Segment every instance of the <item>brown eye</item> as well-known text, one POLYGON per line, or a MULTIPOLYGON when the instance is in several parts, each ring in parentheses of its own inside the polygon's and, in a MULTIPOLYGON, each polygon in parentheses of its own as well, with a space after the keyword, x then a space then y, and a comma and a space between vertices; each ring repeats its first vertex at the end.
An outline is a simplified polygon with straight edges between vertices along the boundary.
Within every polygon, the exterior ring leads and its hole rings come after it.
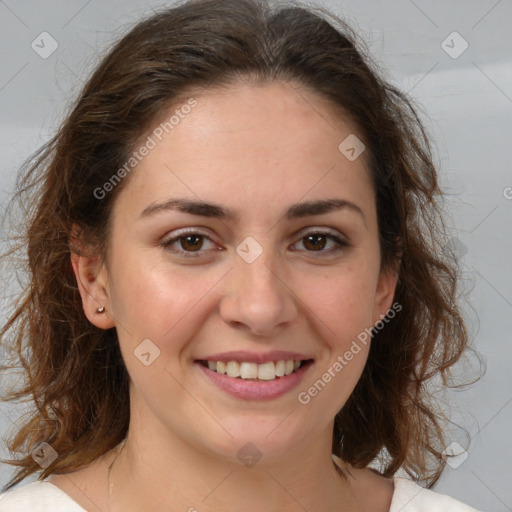
POLYGON ((180 237, 177 239, 181 242, 180 244, 182 249, 186 251, 196 251, 202 247, 204 242, 203 241, 203 235, 194 234, 180 237))
POLYGON ((169 239, 161 244, 164 249, 185 257, 196 257, 200 256, 206 252, 205 248, 205 244, 209 243, 214 246, 213 242, 207 235, 197 232, 188 232, 180 234, 169 239))
POLYGON ((304 246, 308 249, 315 251, 318 250, 322 250, 325 246, 327 242, 327 237, 323 234, 312 234, 314 235, 309 235, 303 238, 304 242, 304 246))
POLYGON ((331 255, 340 251, 349 246, 348 243, 332 233, 324 232, 312 232, 302 237, 299 242, 302 242, 306 252, 310 252, 320 253, 320 256, 325 255, 331 255), (329 242, 333 243, 329 246, 329 242))

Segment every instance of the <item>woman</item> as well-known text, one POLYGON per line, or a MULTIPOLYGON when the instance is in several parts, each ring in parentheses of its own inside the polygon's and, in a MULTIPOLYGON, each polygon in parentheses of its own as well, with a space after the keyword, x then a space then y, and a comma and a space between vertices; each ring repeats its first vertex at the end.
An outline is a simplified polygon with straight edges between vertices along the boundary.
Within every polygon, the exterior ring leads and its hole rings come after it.
POLYGON ((0 499, 0 511, 35 510, 164 510, 405 511, 421 510, 474 511, 470 506, 429 490, 441 475, 446 457, 441 414, 429 402, 427 387, 432 378, 442 377, 466 350, 467 334, 456 300, 456 265, 444 254, 436 172, 422 125, 408 99, 377 75, 348 26, 325 11, 294 7, 271 8, 261 1, 193 1, 161 12, 140 23, 113 48, 93 74, 57 135, 47 144, 21 181, 19 197, 28 192, 35 207, 25 233, 31 282, 1 333, 29 376, 25 387, 7 398, 33 397, 37 410, 8 443, 19 469, 0 499), (12 487, 39 470, 40 480, 12 491, 12 487), (401 467, 413 480, 395 476, 401 467))

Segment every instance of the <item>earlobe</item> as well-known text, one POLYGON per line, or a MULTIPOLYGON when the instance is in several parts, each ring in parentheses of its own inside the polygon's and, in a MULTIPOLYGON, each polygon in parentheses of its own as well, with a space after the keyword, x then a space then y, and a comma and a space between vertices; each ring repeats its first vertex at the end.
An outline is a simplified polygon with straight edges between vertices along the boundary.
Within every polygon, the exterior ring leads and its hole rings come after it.
POLYGON ((399 275, 396 269, 390 267, 382 270, 379 279, 377 287, 375 299, 374 318, 373 317, 374 324, 380 320, 385 316, 392 306, 399 275))
POLYGON ((101 258, 97 255, 91 256, 86 256, 71 252, 71 262, 76 279, 85 315, 91 323, 97 327, 104 329, 108 329, 115 326, 112 316, 108 314, 110 302, 107 284, 107 273, 105 265, 101 262, 101 258))

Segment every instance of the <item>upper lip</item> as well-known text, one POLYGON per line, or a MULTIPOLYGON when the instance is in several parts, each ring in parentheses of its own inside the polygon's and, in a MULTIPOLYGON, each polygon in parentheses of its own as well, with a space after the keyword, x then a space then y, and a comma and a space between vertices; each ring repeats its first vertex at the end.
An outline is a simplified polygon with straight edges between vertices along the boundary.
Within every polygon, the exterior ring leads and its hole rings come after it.
POLYGON ((314 358, 296 352, 284 351, 275 351, 263 353, 250 352, 246 351, 231 351, 227 352, 219 353, 196 359, 200 361, 216 361, 227 362, 231 361, 244 362, 251 362, 260 364, 268 362, 283 360, 308 360, 314 358))

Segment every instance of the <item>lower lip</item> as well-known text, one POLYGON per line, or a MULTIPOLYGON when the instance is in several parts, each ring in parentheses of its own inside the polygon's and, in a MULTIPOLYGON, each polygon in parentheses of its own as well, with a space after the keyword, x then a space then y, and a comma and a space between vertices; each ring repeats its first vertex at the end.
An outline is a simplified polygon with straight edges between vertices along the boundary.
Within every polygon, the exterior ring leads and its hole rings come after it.
POLYGON ((218 387, 234 397, 241 398, 247 400, 265 400, 274 399, 282 396, 289 392, 300 384, 305 374, 313 364, 309 362, 291 374, 268 381, 255 381, 229 377, 225 374, 221 374, 210 370, 198 362, 194 364, 199 367, 206 377, 218 387))

